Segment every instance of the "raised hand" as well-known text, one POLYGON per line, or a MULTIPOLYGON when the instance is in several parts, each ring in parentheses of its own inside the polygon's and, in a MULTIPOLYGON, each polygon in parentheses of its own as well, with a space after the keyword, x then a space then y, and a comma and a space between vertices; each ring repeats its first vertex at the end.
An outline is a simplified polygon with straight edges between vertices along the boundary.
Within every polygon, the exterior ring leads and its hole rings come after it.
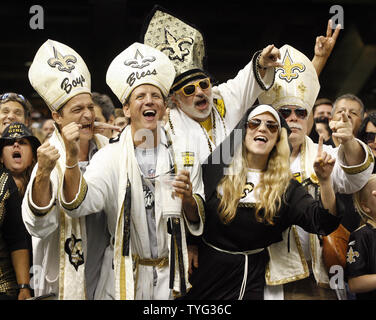
POLYGON ((323 142, 324 138, 321 134, 319 138, 318 150, 316 158, 313 165, 316 175, 319 180, 320 184, 323 182, 327 182, 330 178, 335 162, 335 158, 332 158, 331 155, 323 151, 323 142))
POLYGON ((332 31, 332 20, 329 20, 327 26, 326 37, 322 36, 316 37, 316 41, 314 49, 315 56, 319 57, 323 57, 327 59, 330 55, 334 47, 339 34, 341 29, 341 25, 339 24, 337 25, 335 30, 333 34, 332 31))
POLYGON ((58 159, 59 159, 60 155, 57 149, 46 140, 37 150, 38 171, 42 171, 47 175, 49 175, 54 168, 58 159))
POLYGON ((260 66, 264 68, 277 67, 283 67, 283 65, 277 60, 281 58, 281 57, 279 49, 277 48, 273 45, 269 45, 263 49, 261 53, 261 55, 259 61, 260 66))
POLYGON ((70 158, 76 159, 76 157, 78 162, 78 155, 80 148, 80 130, 83 126, 74 122, 72 122, 62 128, 62 135, 64 142, 66 150, 67 159, 70 158))
POLYGON ((336 120, 332 120, 328 123, 332 131, 332 136, 338 139, 339 143, 344 144, 348 141, 352 140, 353 138, 353 128, 352 124, 344 110, 341 114, 341 119, 337 121, 336 120))

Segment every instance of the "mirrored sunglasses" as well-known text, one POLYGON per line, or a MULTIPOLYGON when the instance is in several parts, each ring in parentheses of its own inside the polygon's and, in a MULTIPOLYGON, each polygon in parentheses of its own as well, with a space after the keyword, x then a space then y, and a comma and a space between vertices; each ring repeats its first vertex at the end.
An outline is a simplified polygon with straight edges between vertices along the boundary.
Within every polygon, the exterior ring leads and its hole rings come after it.
POLYGON ((22 101, 26 101, 25 97, 23 95, 14 93, 5 93, 0 95, 0 101, 1 101, 11 98, 13 96, 18 98, 22 100, 22 101))
POLYGON ((190 96, 194 94, 196 90, 196 86, 198 86, 203 90, 208 89, 210 85, 210 79, 208 78, 204 78, 206 79, 202 79, 194 83, 188 84, 184 86, 180 89, 183 93, 186 96, 190 96))
POLYGON ((367 132, 366 131, 365 136, 366 143, 373 143, 375 141, 376 133, 374 132, 367 132))
POLYGON ((308 113, 306 109, 302 108, 300 108, 292 109, 283 107, 278 110, 286 120, 291 114, 293 110, 297 118, 304 119, 306 118, 308 113))
POLYGON ((248 128, 252 130, 257 129, 261 124, 263 122, 271 133, 275 133, 279 128, 279 126, 277 122, 269 121, 263 121, 259 119, 252 119, 248 121, 248 128))

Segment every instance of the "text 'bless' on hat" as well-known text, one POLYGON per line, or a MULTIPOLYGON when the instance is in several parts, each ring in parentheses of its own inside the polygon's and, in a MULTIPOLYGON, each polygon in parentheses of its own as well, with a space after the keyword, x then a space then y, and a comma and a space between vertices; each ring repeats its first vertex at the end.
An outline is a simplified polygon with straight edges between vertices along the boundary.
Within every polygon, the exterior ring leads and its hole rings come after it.
POLYGON ((126 101, 134 89, 140 85, 145 84, 150 84, 155 86, 161 90, 162 93, 166 98, 175 77, 175 70, 173 64, 169 61, 168 57, 158 50, 146 45, 136 42, 122 52, 111 62, 106 75, 106 82, 113 92, 118 98, 123 106, 126 101))

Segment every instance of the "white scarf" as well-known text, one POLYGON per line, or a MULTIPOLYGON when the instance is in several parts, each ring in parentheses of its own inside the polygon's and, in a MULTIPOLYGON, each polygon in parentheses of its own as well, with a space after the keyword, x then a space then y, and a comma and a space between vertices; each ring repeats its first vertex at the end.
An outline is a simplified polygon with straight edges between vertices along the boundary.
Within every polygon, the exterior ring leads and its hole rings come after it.
POLYGON ((168 131, 173 141, 177 138, 186 136, 188 132, 190 136, 189 142, 190 141, 200 145, 196 148, 200 151, 200 163, 203 163, 204 161, 215 148, 224 140, 227 135, 227 130, 224 118, 221 117, 214 105, 210 114, 214 128, 212 130, 212 134, 214 142, 210 139, 208 134, 201 124, 188 116, 179 108, 175 107, 169 111, 169 117, 165 127, 168 131))
MULTIPOLYGON (((59 292, 58 294, 59 300, 82 300, 86 299, 85 273, 85 264, 87 255, 86 238, 86 230, 85 217, 77 218, 71 218, 60 208, 59 229, 60 233, 59 238, 60 257, 59 262, 59 292)), ((58 189, 58 195, 60 192, 64 176, 66 154, 63 140, 57 128, 55 128, 54 132, 49 140, 50 144, 55 146, 59 150, 60 157, 56 165, 59 180, 58 189)), ((101 137, 95 134, 94 139, 98 149, 104 146, 107 139, 101 137)))
MULTIPOLYGON (((135 284, 133 274, 133 266, 132 255, 136 249, 138 254, 144 258, 151 258, 145 254, 150 255, 150 251, 145 208, 141 175, 134 151, 134 147, 131 129, 129 125, 120 136, 119 147, 121 151, 119 158, 119 189, 118 208, 121 208, 118 214, 115 235, 114 257, 115 283, 115 299, 127 300, 131 300, 135 299, 135 284), (124 256, 123 251, 124 215, 123 211, 125 203, 127 185, 128 179, 131 186, 131 201, 130 236, 129 254, 124 256)), ((157 170, 156 174, 169 171, 169 163, 166 152, 158 152, 157 170)), ((180 225, 183 241, 183 250, 185 273, 185 278, 187 280, 188 263, 183 220, 180 219, 180 225)), ((176 259, 175 266, 174 290, 179 292, 180 283, 178 263, 176 259)), ((157 234, 161 223, 166 225, 165 221, 161 218, 161 211, 156 209, 155 212, 157 234)), ((161 196, 159 187, 155 188, 155 204, 161 196)), ((146 278, 142 278, 143 284, 152 283, 152 279, 145 273, 146 278)), ((170 236, 163 238, 170 244, 170 236)), ((186 280, 187 289, 189 284, 186 280)), ((165 231, 167 235, 167 227, 165 231)))

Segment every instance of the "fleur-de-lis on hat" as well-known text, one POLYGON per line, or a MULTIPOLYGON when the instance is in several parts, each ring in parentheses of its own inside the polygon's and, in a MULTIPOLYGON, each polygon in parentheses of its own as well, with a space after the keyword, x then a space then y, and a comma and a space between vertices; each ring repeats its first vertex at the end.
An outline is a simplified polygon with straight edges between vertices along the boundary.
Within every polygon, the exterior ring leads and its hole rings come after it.
POLYGON ((152 56, 150 56, 144 57, 138 49, 137 48, 136 53, 134 59, 126 60, 124 62, 125 65, 133 68, 137 68, 141 69, 145 67, 150 65, 150 63, 156 60, 156 58, 152 56))
POLYGON ((166 43, 161 44, 157 46, 157 49, 163 52, 165 50, 171 51, 170 52, 168 56, 169 56, 170 60, 174 60, 177 59, 182 62, 184 61, 184 57, 188 55, 190 51, 189 50, 188 48, 183 49, 182 46, 185 44, 192 45, 193 43, 193 39, 189 37, 184 37, 177 40, 165 27, 165 35, 166 43))
POLYGON ((305 66, 301 63, 294 63, 290 56, 290 55, 287 49, 284 57, 283 60, 283 68, 278 68, 277 71, 280 70, 284 70, 279 74, 279 78, 288 82, 290 82, 294 79, 298 78, 300 76, 295 71, 303 72, 305 70, 305 66))
POLYGON ((64 56, 58 52, 56 48, 54 47, 53 46, 54 54, 54 58, 51 58, 47 61, 49 65, 53 68, 57 66, 59 71, 64 71, 69 73, 76 67, 70 63, 75 63, 77 62, 77 58, 76 57, 72 55, 68 55, 64 56))

